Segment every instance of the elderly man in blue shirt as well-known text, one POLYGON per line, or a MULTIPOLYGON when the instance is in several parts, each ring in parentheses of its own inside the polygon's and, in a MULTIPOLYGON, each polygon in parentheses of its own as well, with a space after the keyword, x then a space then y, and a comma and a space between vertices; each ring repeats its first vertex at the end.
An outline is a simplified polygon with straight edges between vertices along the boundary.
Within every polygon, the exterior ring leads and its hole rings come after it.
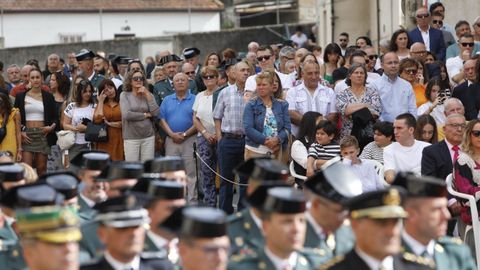
POLYGON ((411 84, 405 80, 399 77, 399 58, 395 52, 388 52, 381 57, 381 62, 384 73, 382 77, 373 82, 372 85, 378 92, 380 96, 382 107, 380 118, 383 121, 394 122, 395 118, 399 115, 407 112, 417 116, 416 99, 411 84))
POLYGON ((195 99, 195 95, 191 94, 189 90, 189 80, 187 75, 183 73, 178 73, 173 78, 173 85, 176 93, 166 96, 160 107, 160 124, 167 135, 165 142, 166 156, 179 156, 184 160, 187 177, 187 199, 189 203, 196 203, 198 198, 196 187, 197 180, 195 170, 195 161, 193 153, 193 144, 195 141, 196 130, 193 124, 193 106, 195 99))

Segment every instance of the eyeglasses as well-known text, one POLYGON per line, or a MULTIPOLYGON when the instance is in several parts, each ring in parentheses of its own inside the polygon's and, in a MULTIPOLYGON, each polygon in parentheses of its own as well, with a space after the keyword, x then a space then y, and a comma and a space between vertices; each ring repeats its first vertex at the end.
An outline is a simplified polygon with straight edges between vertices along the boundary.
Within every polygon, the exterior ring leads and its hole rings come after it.
POLYGON ((262 62, 264 60, 268 61, 271 57, 271 55, 264 55, 266 56, 261 56, 257 57, 257 61, 262 62))
POLYGON ((404 69, 404 72, 408 74, 411 74, 412 75, 417 73, 417 69, 413 68, 409 69, 404 69))
POLYGON ((471 135, 473 135, 475 137, 480 137, 480 130, 472 130, 471 135))
POLYGON ((458 128, 462 129, 466 128, 466 124, 452 123, 454 124, 448 124, 446 125, 450 126, 455 129, 460 129, 458 128))
POLYGON ((414 51, 409 53, 414 54, 426 54, 426 51, 418 51, 416 52, 414 51))
POLYGON ((473 47, 474 45, 474 43, 473 42, 469 43, 471 42, 461 42, 463 43, 459 43, 464 47, 473 47))
POLYGON ((212 75, 206 75, 201 77, 205 80, 210 80, 216 78, 216 76, 212 75))
POLYGON ((434 24, 443 25, 443 20, 432 20, 433 25, 434 24))
POLYGON ((134 76, 133 78, 132 76, 132 81, 138 81, 136 82, 143 81, 144 81, 144 77, 142 76, 134 76))
POLYGON ((378 59, 378 55, 376 54, 372 55, 368 55, 368 59, 373 60, 374 60, 378 59))
POLYGON ((191 71, 189 72, 183 72, 187 75, 195 75, 195 71, 191 71))
POLYGON ((475 23, 474 25, 478 27, 480 27, 480 21, 479 23, 475 23))
POLYGON ((431 15, 427 13, 425 14, 417 14, 416 17, 420 19, 422 19, 427 18, 431 15))

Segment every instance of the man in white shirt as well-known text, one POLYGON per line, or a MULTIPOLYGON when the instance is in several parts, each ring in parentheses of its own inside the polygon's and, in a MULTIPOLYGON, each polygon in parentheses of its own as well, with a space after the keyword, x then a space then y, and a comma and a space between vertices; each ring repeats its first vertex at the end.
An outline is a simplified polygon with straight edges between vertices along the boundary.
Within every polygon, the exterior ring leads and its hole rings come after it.
POLYGON ((423 148, 431 144, 422 141, 418 141, 414 138, 414 134, 416 126, 416 119, 411 113, 405 113, 397 116, 394 122, 394 133, 396 141, 385 148, 383 153, 384 159, 385 178, 388 183, 392 183, 397 172, 412 172, 416 174, 421 174, 421 161, 423 148))
POLYGON ((461 83, 465 78, 465 74, 463 68, 464 63, 471 58, 471 56, 474 46, 474 36, 470 34, 463 34, 458 41, 458 45, 460 49, 459 54, 455 57, 447 59, 446 64, 447 72, 449 76, 450 81, 453 85, 457 85, 461 83))
POLYGON ((291 89, 287 92, 286 99, 289 104, 289 112, 292 124, 292 134, 297 135, 298 131, 298 127, 302 118, 303 114, 309 111, 315 111, 320 113, 327 119, 334 122, 337 122, 336 96, 333 90, 320 84, 318 79, 320 75, 320 68, 318 64, 309 62, 304 64, 302 71, 302 76, 303 82, 296 87, 291 89))
MULTIPOLYGON (((274 69, 275 55, 273 49, 267 45, 263 45, 258 48, 256 55, 257 55, 257 61, 258 65, 262 70, 269 69, 274 69)), ((286 74, 280 73, 279 71, 275 70, 280 79, 282 85, 282 89, 287 90, 293 86, 293 81, 292 83, 291 77, 286 74)), ((256 74, 255 74, 247 78, 245 85, 245 91, 250 92, 256 92, 256 74)))

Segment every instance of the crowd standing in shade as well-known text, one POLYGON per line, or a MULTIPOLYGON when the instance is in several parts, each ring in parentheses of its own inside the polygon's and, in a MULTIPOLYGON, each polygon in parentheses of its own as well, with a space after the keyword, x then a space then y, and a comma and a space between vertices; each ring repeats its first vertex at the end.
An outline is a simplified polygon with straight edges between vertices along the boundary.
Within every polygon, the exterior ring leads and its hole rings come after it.
POLYGON ((274 44, 250 42, 243 53, 226 47, 222 52, 202 51, 192 45, 177 54, 163 50, 143 61, 135 57, 86 49, 63 56, 54 52, 47 56, 44 70, 35 59, 7 66, 0 80, 0 263, 5 270, 28 269, 243 269, 475 269, 475 246, 469 205, 447 194, 445 180, 450 174, 456 191, 473 195, 479 190, 480 138, 480 19, 449 24, 445 20, 445 7, 439 2, 415 12, 416 26, 410 30, 398 29, 376 49, 369 36, 351 37, 345 31, 323 49, 316 45, 316 29, 307 35, 300 26, 290 38, 274 44))

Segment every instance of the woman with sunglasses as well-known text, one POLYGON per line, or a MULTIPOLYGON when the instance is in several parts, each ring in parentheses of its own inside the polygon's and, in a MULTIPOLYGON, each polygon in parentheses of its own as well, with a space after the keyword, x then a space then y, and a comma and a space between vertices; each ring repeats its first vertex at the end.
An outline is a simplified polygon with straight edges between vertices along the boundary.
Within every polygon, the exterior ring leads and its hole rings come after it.
POLYGON ((21 129, 21 116, 19 111, 17 108, 13 108, 9 97, 7 93, 0 92, 0 126, 1 128, 6 120, 6 134, 2 141, 0 141, 0 150, 3 152, 12 154, 12 159, 18 161, 22 160, 22 152, 21 129))
POLYGON ((217 167, 216 149, 217 139, 215 132, 215 126, 213 116, 213 111, 219 91, 217 86, 218 76, 217 67, 209 65, 202 68, 200 72, 201 76, 206 87, 206 90, 197 94, 193 107, 193 123, 198 132, 197 137, 198 152, 201 158, 206 164, 200 162, 203 179, 204 202, 207 206, 216 207, 217 202, 216 198, 215 175, 208 167, 213 168, 217 167))
MULTIPOLYGON (((469 194, 474 196, 480 189, 480 119, 475 119, 469 121, 466 127, 461 146, 461 152, 453 156, 455 162, 453 170, 454 182, 455 189, 459 192, 469 194)), ((466 226, 472 224, 471 216, 469 207, 464 204, 461 210, 460 217, 458 224, 458 229, 461 239, 464 239, 466 226)))
POLYGON ((95 108, 95 104, 93 96, 94 86, 87 80, 81 80, 76 88, 75 100, 67 105, 64 111, 63 121, 63 130, 70 130, 75 132, 75 144, 65 153, 68 157, 66 164, 68 165, 68 160, 72 160, 80 151, 90 149, 90 144, 85 139, 85 133, 88 122, 92 121, 95 108))
POLYGON ((416 82, 418 69, 418 64, 416 60, 409 58, 407 58, 400 61, 400 66, 399 73, 401 78, 407 81, 411 84, 415 94, 417 108, 428 101, 425 95, 425 86, 422 84, 416 82))
POLYGON ((31 88, 25 92, 17 94, 15 101, 15 107, 19 108, 21 116, 22 132, 23 161, 28 164, 37 169, 38 175, 42 175, 46 173, 47 167, 47 157, 50 153, 50 147, 55 145, 57 138, 55 132, 57 116, 55 110, 55 101, 54 97, 51 93, 41 90, 43 79, 40 70, 35 68, 29 71, 29 83, 31 88))
POLYGON ((146 81, 146 75, 140 70, 131 70, 126 77, 123 86, 123 91, 120 95, 120 107, 122 111, 122 130, 124 149, 125 161, 145 161, 153 158, 155 150, 155 135, 154 124, 157 119, 159 108, 153 96, 148 89, 148 85, 146 81))

